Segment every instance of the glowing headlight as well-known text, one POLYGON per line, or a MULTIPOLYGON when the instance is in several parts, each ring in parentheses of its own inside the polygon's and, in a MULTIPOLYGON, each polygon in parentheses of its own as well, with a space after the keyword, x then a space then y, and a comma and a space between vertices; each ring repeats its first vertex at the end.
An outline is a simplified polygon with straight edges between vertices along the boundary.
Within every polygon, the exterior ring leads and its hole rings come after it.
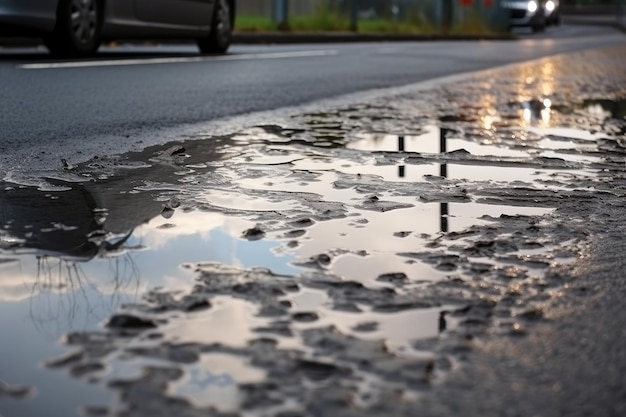
POLYGON ((552 0, 548 0, 545 5, 545 7, 547 11, 552 12, 555 8, 555 4, 552 0))
POLYGON ((528 2, 527 8, 529 12, 533 13, 538 10, 538 5, 536 1, 532 1, 528 2))

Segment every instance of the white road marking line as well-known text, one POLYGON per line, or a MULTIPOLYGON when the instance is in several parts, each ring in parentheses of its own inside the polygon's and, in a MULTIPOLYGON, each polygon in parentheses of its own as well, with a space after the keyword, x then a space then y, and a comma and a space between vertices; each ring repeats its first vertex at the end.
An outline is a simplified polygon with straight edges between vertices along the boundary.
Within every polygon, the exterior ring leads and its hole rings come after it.
POLYGON ((159 58, 133 59, 107 60, 69 62, 44 63, 24 64, 19 66, 20 69, 33 69, 37 70, 44 69, 80 68, 97 67, 124 66, 161 64, 182 63, 196 63, 201 62, 224 61, 259 60, 282 59, 308 57, 333 56, 338 54, 338 50, 314 50, 310 51, 302 51, 250 54, 232 55, 181 57, 159 58))

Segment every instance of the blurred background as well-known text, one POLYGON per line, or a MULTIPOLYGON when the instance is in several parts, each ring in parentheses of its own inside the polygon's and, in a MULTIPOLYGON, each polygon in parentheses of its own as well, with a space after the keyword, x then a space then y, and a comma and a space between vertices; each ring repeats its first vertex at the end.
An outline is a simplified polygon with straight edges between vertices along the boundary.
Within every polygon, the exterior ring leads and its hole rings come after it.
MULTIPOLYGON (((522 3, 525 0, 270 0, 239 0, 236 29, 241 32, 255 32, 280 30, 303 31, 356 31, 364 33, 371 32, 424 33, 472 33, 477 34, 509 31, 510 3, 522 3)), ((607 23, 615 23, 625 27, 624 15, 626 0, 561 0, 556 2, 562 14, 587 17, 599 15, 603 16, 607 23)))

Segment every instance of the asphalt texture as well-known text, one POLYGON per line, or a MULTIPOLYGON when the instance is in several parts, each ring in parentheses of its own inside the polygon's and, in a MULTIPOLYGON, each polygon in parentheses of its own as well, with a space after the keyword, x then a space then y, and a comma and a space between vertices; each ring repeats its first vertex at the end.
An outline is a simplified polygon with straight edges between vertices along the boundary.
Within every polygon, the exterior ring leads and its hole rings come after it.
POLYGON ((194 46, 129 47, 103 48, 98 60, 139 60, 139 64, 119 66, 94 66, 79 68, 25 69, 24 65, 53 63, 42 49, 7 49, 0 51, 0 115, 0 167, 4 173, 13 168, 28 169, 56 167, 61 159, 77 162, 98 155, 118 153, 157 143, 164 143, 174 135, 166 129, 178 129, 183 125, 203 123, 231 116, 295 106, 359 91, 399 86, 575 50, 623 42, 623 35, 610 28, 561 26, 538 36, 526 36, 523 32, 521 41, 439 42, 421 42, 271 46, 233 46, 226 61, 213 58, 199 61, 194 46), (171 63, 145 63, 150 59, 183 60, 171 63), (262 54, 288 54, 274 59, 259 59, 262 54), (298 56, 302 52, 314 53, 321 50, 326 55, 298 56))
MULTIPOLYGON (((169 392, 169 384, 182 379, 202 355, 220 354, 246 358, 268 373, 266 381, 241 385, 246 411, 285 416, 543 416, 621 416, 626 413, 625 286, 623 275, 626 226, 623 217, 625 191, 623 102, 626 90, 624 40, 612 35, 600 35, 511 43, 530 58, 540 49, 606 46, 478 74, 429 89, 406 89, 404 93, 337 108, 327 103, 310 113, 297 115, 283 129, 267 116, 259 129, 230 126, 238 133, 231 137, 212 136, 210 130, 184 149, 168 146, 121 158, 126 167, 116 172, 116 163, 102 157, 86 166, 68 167, 56 180, 79 175, 94 190, 112 198, 106 205, 110 223, 118 216, 131 222, 115 234, 138 225, 129 219, 149 209, 164 223, 155 230, 175 230, 183 212, 201 212, 250 221, 258 226, 238 231, 237 240, 283 242, 276 254, 313 244, 326 245, 322 253, 299 266, 315 269, 312 275, 281 277, 267 271, 206 264, 195 265, 196 287, 187 293, 152 292, 126 309, 147 318, 117 314, 100 321, 99 329, 66 334, 69 354, 46 362, 48 367, 65 369, 81 383, 93 382, 117 393, 124 409, 115 411, 100 403, 87 410, 92 414, 147 415, 232 415, 199 408, 169 392), (365 337, 346 336, 317 321, 342 316, 358 304, 389 315, 444 307, 449 302, 459 310, 447 311, 450 328, 440 321, 435 336, 412 347, 433 352, 436 361, 403 355, 365 337), (359 238, 359 230, 371 228, 380 214, 388 223, 425 199, 429 203, 487 206, 554 210, 548 215, 504 215, 459 231, 425 234, 415 216, 369 239, 359 238), (473 145, 487 146, 492 157, 462 150, 408 154, 387 149, 377 153, 349 146, 365 132, 426 135, 425 126, 434 123, 473 145), (227 344, 229 331, 218 332, 223 299, 252 304, 271 325, 251 330, 262 336, 242 348, 227 344), (410 268, 406 259, 436 265, 446 278, 425 287, 419 273, 370 275, 376 263, 367 260, 382 254, 393 257, 393 268, 410 268), (427 176, 401 183, 395 172, 398 164, 408 172, 431 164, 471 166, 487 173, 487 179, 427 176), (330 301, 295 313, 282 297, 312 290, 324 292, 330 301), (126 367, 157 358, 160 362, 131 379, 115 380, 115 366, 126 367), (324 240, 315 231, 345 227, 353 251, 338 247, 338 236, 324 240), (166 334, 191 323, 194 336, 221 341, 185 343, 166 334), (510 168, 535 171, 532 179, 497 177, 510 168), (259 211, 259 207, 297 200, 296 208, 259 211), (379 396, 355 388, 354 380, 371 382, 379 396), (297 349, 282 347, 275 342, 285 335, 300 344, 297 349), (391 178, 374 175, 376 168, 393 167, 391 178), (335 277, 342 259, 350 262, 341 280, 335 277), (499 155, 502 150, 527 152, 526 157, 499 155), (209 321, 196 329, 189 317, 202 317, 209 321), (576 133, 541 129, 555 126, 574 128, 576 133), (371 400, 374 406, 361 408, 358 399, 371 400), (286 399, 282 413, 272 408, 286 399), (427 250, 412 253, 420 241, 427 250), (362 176, 350 169, 372 169, 362 176), (400 394, 418 390, 417 398, 400 394), (590 131, 602 137, 585 140, 590 131), (137 199, 137 210, 127 209, 137 199)), ((131 89, 130 74, 183 71, 182 84, 207 65, 242 70, 234 79, 244 79, 250 66, 268 71, 282 65, 301 69, 302 96, 320 94, 306 78, 312 76, 329 95, 323 62, 343 58, 361 84, 381 86, 371 61, 393 57, 393 62, 414 62, 429 57, 442 65, 456 61, 435 45, 337 45, 328 56, 233 60, 25 70, 14 66, 42 62, 22 57, 1 69, 14 76, 41 73, 67 84, 69 76, 86 86, 82 73, 115 73, 131 89), (358 72, 355 55, 370 65, 358 72)), ((61 135, 37 153, 17 140, 5 142, 3 170, 56 165, 58 156, 90 157, 92 150, 107 154, 166 141, 169 135, 149 136, 180 126, 175 118, 153 126, 128 122, 128 132, 115 134, 97 128, 103 124, 123 128, 105 119, 64 121, 78 131, 95 129, 90 136, 61 135), (99 149, 83 144, 87 140, 105 140, 99 149), (133 143, 108 142, 117 137, 133 143)), ((488 42, 483 45, 447 43, 471 65, 499 64, 510 62, 494 54, 506 46, 488 42)), ((9 412, 28 407, 27 387, 0 385, 0 393, 11 398, 9 412)), ((38 194, 7 185, 3 195, 27 195, 36 203, 38 194)), ((410 71, 391 71, 384 81, 394 87, 393 76, 411 78, 410 71)), ((25 240, 33 237, 32 224, 24 219, 25 240)), ((61 209, 65 226, 72 225, 68 210, 61 209)), ((296 91, 296 79, 288 77, 287 90, 296 91)), ((155 112, 150 101, 143 104, 143 114, 155 112)), ((198 118, 182 118, 201 131, 198 118)), ((357 332, 371 330, 372 322, 362 324, 357 332)), ((335 86, 351 82, 339 78, 329 82, 335 86)), ((11 384, 35 383, 13 377, 11 384)), ((72 208, 77 206, 73 193, 67 195, 72 208)))
MULTIPOLYGON (((624 348, 626 312, 623 303, 626 292, 626 283, 621 272, 626 265, 623 254, 626 249, 623 222, 616 229, 596 230, 588 257, 572 268, 572 281, 587 294, 574 300, 565 298, 559 310, 553 312, 546 322, 540 324, 525 338, 514 340, 499 339, 490 341, 481 346, 468 359, 468 365, 453 373, 447 381, 433 390, 432 397, 427 397, 422 416, 597 416, 618 417, 626 414, 626 352, 624 348)), ((600 205, 591 216, 617 217, 619 212, 603 210, 600 205)))

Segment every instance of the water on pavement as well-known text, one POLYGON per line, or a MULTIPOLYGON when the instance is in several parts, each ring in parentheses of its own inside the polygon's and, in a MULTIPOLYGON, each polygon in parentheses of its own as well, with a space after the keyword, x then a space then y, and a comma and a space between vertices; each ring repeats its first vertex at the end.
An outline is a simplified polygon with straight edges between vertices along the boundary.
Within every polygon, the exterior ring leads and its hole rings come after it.
POLYGON ((521 66, 489 81, 473 80, 424 93, 300 115, 289 126, 263 125, 226 136, 183 142, 116 157, 103 157, 57 172, 11 172, 0 189, 0 334, 12 336, 1 341, 0 404, 7 416, 55 410, 55 415, 70 415, 80 408, 88 415, 191 415, 198 410, 245 415, 358 415, 366 409, 379 416, 409 406, 433 383, 461 364, 476 339, 494 333, 521 336, 566 287, 551 271, 576 259, 586 236, 573 220, 559 214, 571 204, 585 204, 603 193, 614 193, 610 178, 624 173, 625 80, 613 73, 615 62, 608 60, 602 70, 622 84, 588 90, 583 82, 589 72, 559 77, 570 62, 564 57, 521 66))

